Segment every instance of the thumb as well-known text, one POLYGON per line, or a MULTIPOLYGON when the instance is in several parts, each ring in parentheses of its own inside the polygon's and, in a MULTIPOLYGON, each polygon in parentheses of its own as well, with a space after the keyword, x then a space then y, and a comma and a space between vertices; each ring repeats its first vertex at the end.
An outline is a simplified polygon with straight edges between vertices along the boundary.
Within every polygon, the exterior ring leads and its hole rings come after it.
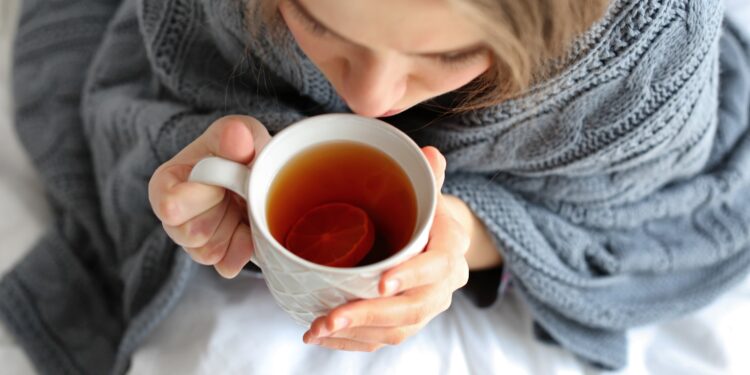
POLYGON ((188 163, 193 164, 209 155, 213 155, 244 164, 248 164, 260 150, 270 139, 270 135, 263 125, 252 117, 235 115, 223 117, 217 120, 192 144, 184 150, 187 154, 177 158, 188 161, 188 163))
POLYGON ((191 170, 200 160, 212 155, 217 156, 243 164, 249 164, 258 150, 270 140, 270 135, 260 122, 250 116, 227 116, 217 120, 208 127, 205 132, 156 170, 149 181, 149 199, 158 218, 167 225, 174 226, 181 225, 219 203, 223 199, 225 192, 224 188, 187 181, 191 170))
POLYGON ((422 147, 422 151, 428 162, 432 170, 435 180, 438 189, 442 188, 445 176, 446 163, 446 159, 440 152, 437 148, 430 146, 422 147))
MULTIPOLYGON (((250 162, 254 156, 255 152, 253 133, 247 122, 239 118, 231 118, 219 123, 218 136, 218 145, 209 145, 210 148, 216 150, 216 155, 230 160, 245 164, 250 162)), ((208 137, 205 139, 209 142, 215 141, 216 137, 208 137)))

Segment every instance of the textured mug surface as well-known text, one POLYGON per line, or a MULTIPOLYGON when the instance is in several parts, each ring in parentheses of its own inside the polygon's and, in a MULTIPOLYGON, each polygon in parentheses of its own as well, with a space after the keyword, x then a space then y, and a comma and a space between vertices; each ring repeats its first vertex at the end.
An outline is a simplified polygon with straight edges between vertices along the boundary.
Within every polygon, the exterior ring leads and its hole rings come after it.
POLYGON ((406 135, 394 127, 382 121, 349 114, 328 114, 305 119, 279 132, 262 150, 250 167, 213 156, 202 160, 191 171, 190 180, 225 187, 239 194, 248 201, 248 214, 253 235, 254 251, 251 261, 261 269, 270 290, 279 305, 297 321, 302 324, 309 324, 317 317, 350 300, 378 297, 378 285, 381 273, 399 264, 422 251, 426 245, 435 210, 437 190, 431 170, 419 147, 406 135), (410 241, 405 247, 392 256, 381 261, 361 267, 339 268, 320 265, 299 257, 284 248, 270 233, 266 219, 266 205, 269 189, 277 173, 293 157, 307 148, 329 141, 351 141, 363 143, 381 150, 395 160, 408 176, 417 197, 417 222, 410 241))

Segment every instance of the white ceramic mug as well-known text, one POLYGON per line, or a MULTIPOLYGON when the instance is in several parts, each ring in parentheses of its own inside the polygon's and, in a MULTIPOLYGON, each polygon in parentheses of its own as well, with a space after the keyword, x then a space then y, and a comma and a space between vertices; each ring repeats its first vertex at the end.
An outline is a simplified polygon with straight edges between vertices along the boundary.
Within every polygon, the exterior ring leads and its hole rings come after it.
POLYGON ((438 191, 429 164, 419 148, 409 137, 393 126, 379 120, 348 114, 328 114, 308 118, 288 127, 273 137, 257 156, 250 167, 217 157, 211 157, 201 160, 192 171, 188 180, 225 187, 242 196, 248 203, 248 212, 254 247, 254 252, 251 261, 261 268, 265 279, 278 304, 298 322, 308 325, 317 317, 326 314, 332 309, 350 300, 379 297, 378 284, 382 273, 421 252, 426 245, 435 210, 438 191), (332 141, 350 141, 362 143, 377 148, 394 159, 407 175, 415 191, 417 200, 417 221, 410 241, 404 248, 384 260, 361 267, 343 268, 323 266, 304 259, 285 249, 271 234, 267 223, 266 204, 270 187, 279 171, 289 160, 302 151, 318 144, 332 141))

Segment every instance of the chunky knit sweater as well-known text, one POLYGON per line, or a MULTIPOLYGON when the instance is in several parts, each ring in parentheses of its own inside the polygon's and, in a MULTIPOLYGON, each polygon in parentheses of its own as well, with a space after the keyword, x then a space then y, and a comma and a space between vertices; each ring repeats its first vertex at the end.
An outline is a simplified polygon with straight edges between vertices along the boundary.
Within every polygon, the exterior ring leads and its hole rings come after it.
MULTIPOLYGON (((750 47, 724 19, 721 0, 613 0, 605 17, 577 40, 555 77, 535 85, 523 95, 496 106, 458 116, 440 116, 425 127, 419 116, 401 115, 399 120, 419 143, 436 145, 447 156, 449 169, 444 191, 464 199, 495 237, 516 290, 531 308, 539 336, 559 344, 588 362, 610 369, 626 365, 626 330, 630 327, 677 316, 705 305, 744 276, 750 265, 750 47)), ((147 183, 153 171, 196 137, 216 118, 226 114, 255 115, 273 133, 305 116, 348 109, 316 67, 304 56, 288 33, 264 33, 253 39, 247 31, 255 1, 227 0, 24 0, 23 13, 16 43, 14 79, 17 131, 44 180, 56 220, 47 234, 0 284, 0 315, 43 374, 124 373, 133 350, 176 304, 196 266, 170 241, 148 205, 147 183)))

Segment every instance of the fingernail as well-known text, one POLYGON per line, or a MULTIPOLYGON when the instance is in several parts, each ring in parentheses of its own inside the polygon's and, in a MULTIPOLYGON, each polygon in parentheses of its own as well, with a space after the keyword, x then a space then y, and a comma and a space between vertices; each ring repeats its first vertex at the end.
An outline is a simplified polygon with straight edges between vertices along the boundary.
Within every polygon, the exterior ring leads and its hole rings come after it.
POLYGON ((347 327, 350 323, 350 319, 345 317, 339 317, 334 320, 334 324, 333 331, 338 331, 347 327))
POLYGON ((395 294, 398 290, 400 284, 399 280, 395 279, 390 279, 392 280, 388 280, 385 284, 385 293, 386 295, 390 295, 395 294))

